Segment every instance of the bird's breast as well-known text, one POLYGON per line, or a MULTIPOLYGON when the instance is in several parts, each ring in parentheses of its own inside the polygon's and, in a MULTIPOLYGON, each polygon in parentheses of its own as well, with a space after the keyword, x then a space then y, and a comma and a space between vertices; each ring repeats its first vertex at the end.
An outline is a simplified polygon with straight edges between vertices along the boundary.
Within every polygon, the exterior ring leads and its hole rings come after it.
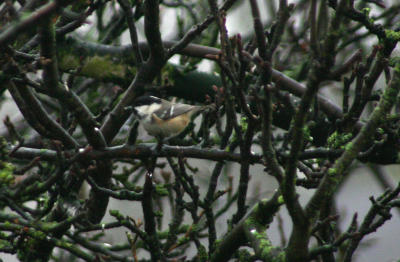
POLYGON ((190 120, 189 116, 187 113, 177 117, 165 120, 161 119, 154 114, 153 113, 151 121, 144 121, 143 125, 145 129, 150 135, 155 136, 169 137, 170 136, 176 135, 183 131, 185 127, 189 124, 190 120))

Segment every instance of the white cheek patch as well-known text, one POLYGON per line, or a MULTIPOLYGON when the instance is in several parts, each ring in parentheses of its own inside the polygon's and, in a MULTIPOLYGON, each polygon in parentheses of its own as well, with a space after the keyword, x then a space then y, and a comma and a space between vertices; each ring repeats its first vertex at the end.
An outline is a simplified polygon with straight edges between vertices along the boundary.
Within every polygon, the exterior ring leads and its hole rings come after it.
POLYGON ((139 106, 135 107, 135 108, 139 114, 143 115, 145 110, 148 106, 142 105, 144 106, 139 106))
POLYGON ((161 104, 151 104, 153 105, 149 105, 148 108, 149 112, 153 113, 154 112, 160 109, 161 108, 161 104))
POLYGON ((161 104, 152 104, 150 105, 144 105, 135 107, 135 108, 140 116, 141 118, 145 118, 148 121, 150 121, 152 113, 156 111, 161 108, 161 104))
POLYGON ((139 113, 144 114, 150 114, 156 111, 161 108, 161 105, 159 104, 153 104, 151 105, 144 105, 135 107, 135 108, 139 113))
POLYGON ((135 107, 136 113, 140 116, 138 117, 143 118, 144 114, 145 107, 148 107, 146 106, 139 106, 135 107))

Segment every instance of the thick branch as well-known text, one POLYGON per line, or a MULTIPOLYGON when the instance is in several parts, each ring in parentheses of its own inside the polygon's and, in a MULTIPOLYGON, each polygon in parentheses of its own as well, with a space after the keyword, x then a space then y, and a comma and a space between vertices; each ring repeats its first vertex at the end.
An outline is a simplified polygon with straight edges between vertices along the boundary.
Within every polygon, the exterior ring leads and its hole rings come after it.
MULTIPOLYGON (((238 224, 226 235, 222 239, 211 258, 210 262, 221 262, 228 261, 241 245, 242 246, 249 242, 248 234, 263 234, 265 229, 272 221, 281 204, 279 201, 279 193, 277 193, 269 200, 262 200, 254 206, 247 216, 240 220, 238 224)), ((266 252, 273 257, 275 250, 273 248, 264 250, 266 252)))
MULTIPOLYGON (((160 151, 153 150, 154 144, 140 144, 133 146, 122 146, 110 147, 99 150, 92 150, 88 152, 83 152, 78 155, 73 157, 73 161, 88 160, 100 160, 126 158, 138 159, 147 158, 152 156, 159 157, 184 157, 218 161, 223 161, 242 162, 241 155, 237 153, 228 152, 224 150, 212 149, 202 149, 198 147, 187 147, 163 145, 160 151)), ((46 149, 37 149, 21 147, 13 153, 13 158, 30 159, 40 156, 41 160, 56 161, 57 157, 57 151, 46 149)), ((261 156, 254 153, 250 155, 250 163, 261 163, 261 156)), ((73 152, 67 151, 66 155, 73 155, 73 152)))
POLYGON ((318 188, 318 189, 306 206, 306 214, 310 219, 314 219, 316 216, 320 206, 326 198, 331 197, 337 186, 344 178, 350 165, 351 165, 357 156, 358 153, 365 148, 365 146, 369 145, 374 137, 377 128, 382 124, 395 102, 400 88, 400 66, 398 63, 395 69, 394 76, 390 84, 386 89, 378 105, 374 110, 369 120, 356 137, 345 146, 346 150, 338 160, 337 160, 332 168, 328 170, 328 174, 325 175, 318 188))

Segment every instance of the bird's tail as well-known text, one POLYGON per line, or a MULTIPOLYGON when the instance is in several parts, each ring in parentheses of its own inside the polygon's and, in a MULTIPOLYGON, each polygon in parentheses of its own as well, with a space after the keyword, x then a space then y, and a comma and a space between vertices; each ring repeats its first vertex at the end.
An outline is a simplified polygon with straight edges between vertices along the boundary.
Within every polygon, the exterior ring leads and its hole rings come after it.
POLYGON ((191 118, 196 117, 200 114, 204 112, 212 112, 216 110, 217 108, 215 104, 208 104, 210 105, 200 106, 195 106, 195 108, 196 109, 192 110, 191 118))
POLYGON ((201 110, 201 112, 208 111, 216 111, 217 109, 216 104, 212 103, 214 104, 204 105, 206 106, 201 106, 200 112, 201 110))

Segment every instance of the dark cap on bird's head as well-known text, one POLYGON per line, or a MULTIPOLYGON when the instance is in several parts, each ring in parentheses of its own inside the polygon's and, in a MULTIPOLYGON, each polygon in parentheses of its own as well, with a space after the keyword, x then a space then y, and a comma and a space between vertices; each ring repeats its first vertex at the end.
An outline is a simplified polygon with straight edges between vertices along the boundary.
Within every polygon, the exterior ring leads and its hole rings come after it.
POLYGON ((159 98, 154 96, 141 96, 137 98, 136 98, 134 102, 133 103, 133 107, 136 107, 146 105, 150 105, 156 103, 154 104, 159 104, 163 101, 159 98))

